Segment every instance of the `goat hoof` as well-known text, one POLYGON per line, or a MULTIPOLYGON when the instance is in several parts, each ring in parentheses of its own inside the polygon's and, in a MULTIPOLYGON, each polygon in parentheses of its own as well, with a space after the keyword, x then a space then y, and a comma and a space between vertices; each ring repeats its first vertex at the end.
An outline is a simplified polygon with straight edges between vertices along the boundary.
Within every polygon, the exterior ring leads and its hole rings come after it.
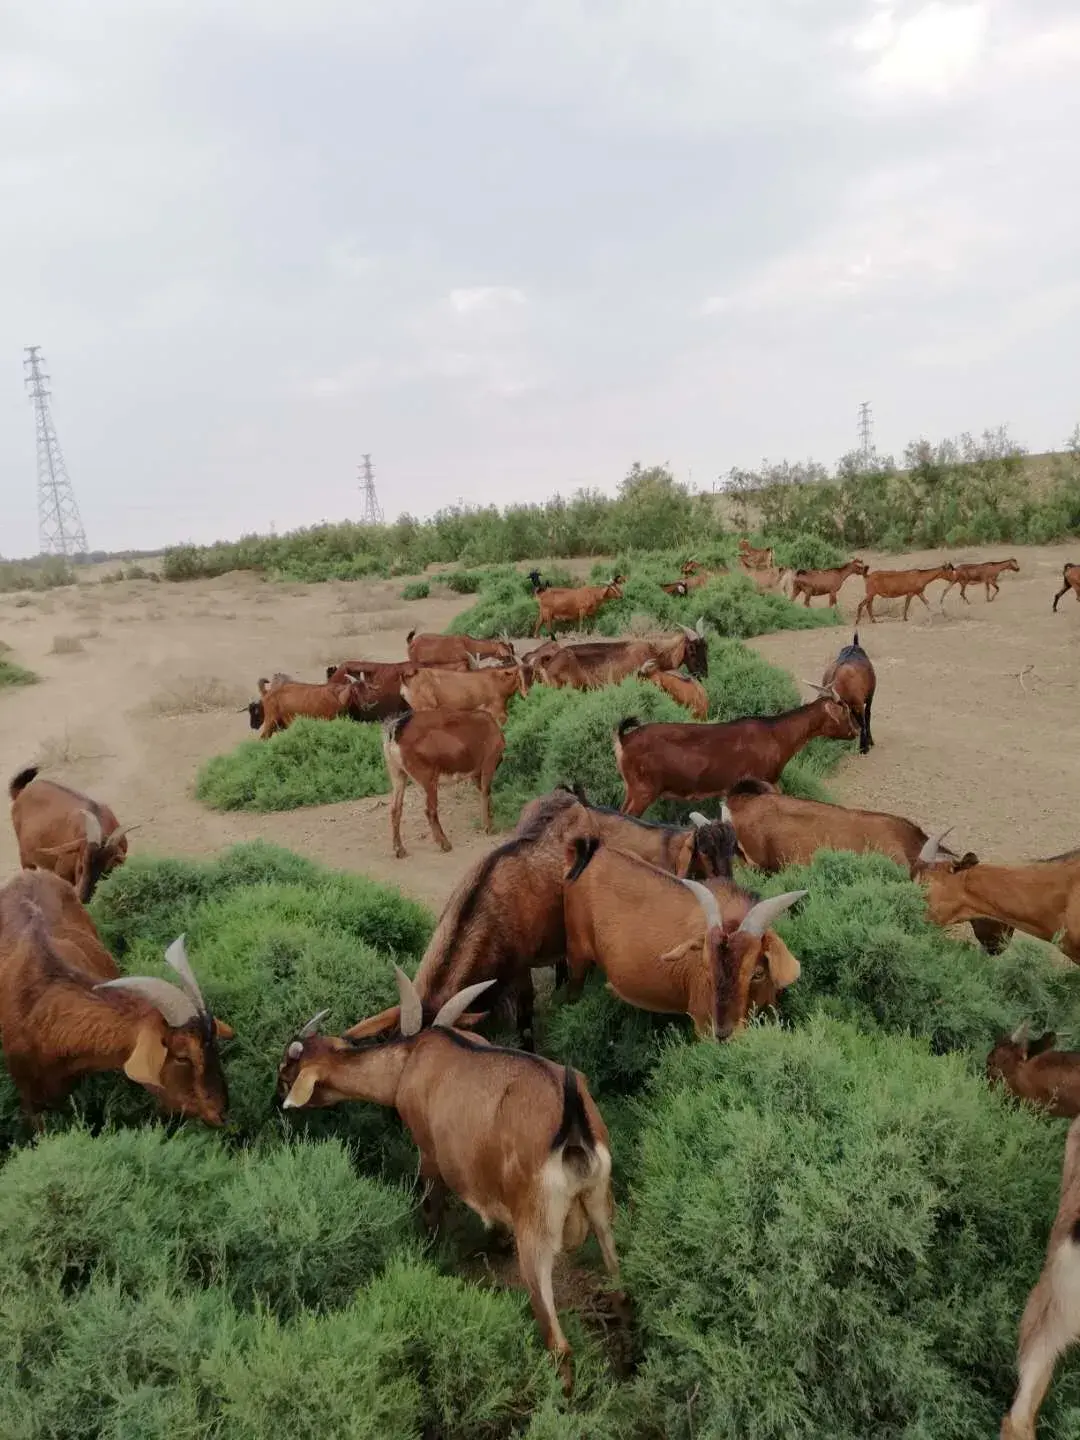
POLYGON ((452 851, 452 846, 449 840, 443 840, 439 842, 441 850, 445 853, 452 851))
POLYGON ((572 1356, 567 1352, 558 1361, 558 1373, 564 1395, 568 1398, 573 1389, 574 1380, 572 1356))
POLYGON ((394 850, 394 855, 396 859, 407 858, 407 852, 404 847, 399 845, 394 850))

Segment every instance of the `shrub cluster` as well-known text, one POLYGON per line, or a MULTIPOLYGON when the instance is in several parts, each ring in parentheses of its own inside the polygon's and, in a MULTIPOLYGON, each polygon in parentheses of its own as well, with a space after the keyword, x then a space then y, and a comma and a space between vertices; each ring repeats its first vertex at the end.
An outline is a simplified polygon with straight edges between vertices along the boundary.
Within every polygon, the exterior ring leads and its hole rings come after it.
POLYGON ((408 601, 428 598, 430 594, 430 584, 425 580, 411 582, 404 586, 401 593, 401 599, 408 601))
POLYGON ((39 677, 33 672, 7 659, 0 653, 0 688, 20 686, 35 683, 39 677))
POLYGON ((246 740, 227 754, 211 758, 199 770, 196 782, 196 798, 216 810, 274 811, 367 797, 388 792, 389 783, 382 752, 381 725, 340 719, 330 721, 298 718, 285 730, 266 740, 246 740))

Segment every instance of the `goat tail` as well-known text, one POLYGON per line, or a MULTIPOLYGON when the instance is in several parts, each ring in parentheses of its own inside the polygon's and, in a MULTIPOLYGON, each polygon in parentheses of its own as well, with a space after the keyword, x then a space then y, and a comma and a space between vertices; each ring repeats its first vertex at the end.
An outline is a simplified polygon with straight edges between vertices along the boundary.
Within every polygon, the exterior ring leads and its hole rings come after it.
POLYGON ((413 717, 415 712, 409 708, 402 714, 390 717, 383 722, 384 738, 391 743, 395 743, 399 741, 401 734, 413 717))
POLYGON ((407 645, 412 642, 417 632, 416 632, 415 628, 409 632, 406 637, 406 641, 407 645))
POLYGON ((572 882, 579 878, 595 854, 601 843, 597 837, 587 837, 577 836, 572 842, 573 859, 565 877, 567 882, 572 882))
POLYGON ((616 729, 616 736, 621 741, 626 733, 640 727, 641 723, 636 716, 629 716, 620 721, 616 729))
POLYGON ((859 641, 859 636, 857 628, 853 634, 852 646, 858 647, 860 642, 859 641))
POLYGON ((39 766, 29 766, 17 773, 9 783, 9 797, 13 800, 39 775, 39 766))
POLYGON ((561 1120, 550 1147, 553 1155, 561 1152, 562 1164, 581 1180, 585 1180, 595 1171, 598 1162, 596 1138, 593 1133, 574 1069, 565 1065, 563 1077, 563 1100, 561 1120))

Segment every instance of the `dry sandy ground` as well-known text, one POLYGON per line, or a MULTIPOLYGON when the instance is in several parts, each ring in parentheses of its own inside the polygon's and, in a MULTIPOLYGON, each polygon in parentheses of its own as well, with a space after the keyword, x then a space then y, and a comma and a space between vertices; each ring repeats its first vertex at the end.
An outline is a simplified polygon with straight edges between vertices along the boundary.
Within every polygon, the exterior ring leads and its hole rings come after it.
MULTIPOLYGON (((401 581, 276 587, 246 574, 187 585, 87 583, 27 600, 0 596, 0 638, 44 683, 0 693, 0 777, 36 760, 50 774, 108 801, 125 823, 141 825, 133 850, 204 856, 237 841, 262 837, 336 867, 372 874, 437 907, 461 873, 490 843, 478 833, 475 790, 446 790, 441 807, 455 850, 444 856, 430 842, 418 792, 409 787, 404 833, 410 860, 390 857, 386 799, 268 815, 221 815, 206 811, 191 797, 195 773, 201 761, 249 737, 246 713, 236 713, 254 694, 255 678, 281 668, 309 680, 323 677, 325 663, 347 658, 402 659, 409 628, 441 630, 469 597, 400 602, 401 581), (72 653, 54 653, 58 639, 79 641, 72 653)), ((1016 551, 1022 573, 1004 575, 1000 597, 991 605, 973 589, 965 606, 954 588, 943 615, 937 607, 941 584, 931 587, 933 613, 915 604, 906 626, 894 615, 860 632, 880 676, 874 721, 876 747, 869 757, 847 759, 831 784, 840 801, 907 814, 929 828, 956 825, 956 843, 1001 860, 1050 855, 1080 843, 1072 814, 1080 789, 1080 752, 1074 742, 1080 655, 1080 606, 1068 595, 1056 616, 1049 609, 1069 549, 1047 546, 1016 551)), ((752 642, 768 658, 814 680, 848 632, 784 632, 752 642)), ((0 825, 0 879, 18 865, 13 835, 0 825)), ((860 580, 845 587, 842 609, 850 618, 862 592, 860 580)))

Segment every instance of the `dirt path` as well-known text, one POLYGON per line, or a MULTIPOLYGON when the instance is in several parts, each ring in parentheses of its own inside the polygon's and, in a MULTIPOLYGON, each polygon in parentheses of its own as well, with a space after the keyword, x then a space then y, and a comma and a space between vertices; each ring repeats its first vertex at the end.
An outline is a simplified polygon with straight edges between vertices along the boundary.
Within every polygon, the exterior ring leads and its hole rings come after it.
MULTIPOLYGON (((400 659, 409 628, 441 630, 469 597, 401 603, 401 581, 275 587, 243 574, 189 585, 92 583, 26 600, 0 597, 0 637, 45 683, 0 694, 0 778, 33 761, 55 776, 108 800, 125 822, 143 826, 132 846, 160 853, 201 856, 240 840, 263 837, 336 867, 369 873, 438 906, 461 873, 489 844, 476 830, 476 791, 450 788, 441 806, 456 849, 448 856, 434 849, 426 830, 419 793, 409 787, 404 834, 412 859, 396 863, 389 854, 387 800, 379 799, 272 815, 217 815, 197 804, 190 793, 199 763, 248 737, 246 713, 236 713, 254 693, 254 678, 281 668, 304 678, 321 678, 327 663, 347 658, 400 659), (78 638, 74 653, 52 653, 57 636, 78 638), (194 707, 212 702, 233 708, 200 710, 194 707)), ((901 812, 930 827, 955 823, 958 842, 999 859, 1051 854, 1078 844, 1072 804, 1080 794, 1080 753, 1073 742, 1080 666, 1080 606, 1066 596, 1056 617, 1049 612, 1068 548, 1018 549, 1021 574, 1003 576, 1001 596, 990 606, 972 589, 968 607, 952 591, 943 617, 936 608, 941 585, 932 586, 934 612, 915 606, 906 626, 893 617, 861 630, 880 675, 872 755, 847 761, 832 783, 838 800, 901 812)), ((785 632, 753 642, 764 656, 815 680, 843 637, 829 632, 785 632)), ((0 824, 0 877, 9 875, 18 862, 13 835, 0 824)), ((851 616, 863 587, 855 579, 844 590, 844 612, 851 616)), ((990 558, 992 551, 968 551, 965 558, 990 558)))

